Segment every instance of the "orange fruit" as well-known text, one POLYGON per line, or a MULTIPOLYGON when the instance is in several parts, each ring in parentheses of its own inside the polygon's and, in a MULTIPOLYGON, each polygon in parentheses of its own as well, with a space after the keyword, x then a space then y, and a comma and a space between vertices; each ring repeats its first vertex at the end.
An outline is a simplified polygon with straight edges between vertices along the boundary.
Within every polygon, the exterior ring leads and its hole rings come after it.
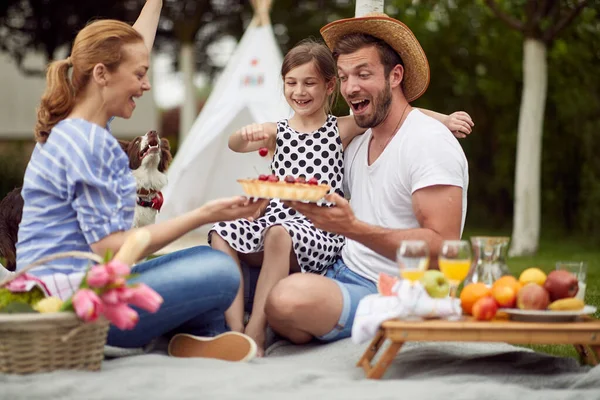
POLYGON ((465 286, 462 290, 460 296, 461 304, 463 311, 467 314, 472 314, 472 310, 473 306, 479 299, 487 296, 491 296, 491 289, 483 283, 479 282, 477 283, 471 283, 465 286))
POLYGON ((492 291, 496 288, 502 286, 508 286, 512 288, 515 294, 517 294, 523 285, 513 276, 509 275, 506 275, 501 277, 495 281, 492 287, 492 291))

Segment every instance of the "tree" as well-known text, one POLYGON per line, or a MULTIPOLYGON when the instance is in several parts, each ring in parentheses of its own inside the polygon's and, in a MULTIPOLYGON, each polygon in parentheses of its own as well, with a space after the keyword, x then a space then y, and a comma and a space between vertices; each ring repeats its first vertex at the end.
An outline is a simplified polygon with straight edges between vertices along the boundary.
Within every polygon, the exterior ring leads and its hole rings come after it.
POLYGON ((516 30, 524 36, 523 49, 523 86, 518 127, 517 154, 515 177, 515 201, 512 240, 510 255, 515 256, 532 254, 537 251, 540 233, 541 217, 541 163, 543 122, 547 91, 547 51, 561 31, 571 23, 589 2, 588 0, 527 0, 524 7, 523 18, 514 17, 511 12, 503 9, 495 0, 484 0, 496 16, 511 28, 516 30))
POLYGON ((21 71, 27 75, 43 75, 45 71, 45 64, 38 67, 25 67, 24 60, 29 53, 42 52, 45 56, 47 61, 53 60, 58 49, 71 43, 78 31, 90 20, 97 18, 114 18, 124 20, 130 20, 135 17, 141 8, 140 1, 136 0, 121 1, 117 0, 108 0, 101 2, 81 2, 69 0, 2 0, 0 7, 0 50, 7 52, 13 57, 21 71))

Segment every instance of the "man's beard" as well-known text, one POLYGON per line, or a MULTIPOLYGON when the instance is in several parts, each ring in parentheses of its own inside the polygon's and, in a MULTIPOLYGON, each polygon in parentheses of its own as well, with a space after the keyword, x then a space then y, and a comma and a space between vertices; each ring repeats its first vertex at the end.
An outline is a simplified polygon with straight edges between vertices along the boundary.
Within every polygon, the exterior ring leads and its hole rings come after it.
POLYGON ((386 118, 390 109, 392 101, 392 95, 389 81, 386 81, 386 85, 384 89, 378 93, 375 100, 372 104, 376 111, 371 115, 354 115, 354 118, 357 125, 362 128, 372 128, 381 124, 386 118))

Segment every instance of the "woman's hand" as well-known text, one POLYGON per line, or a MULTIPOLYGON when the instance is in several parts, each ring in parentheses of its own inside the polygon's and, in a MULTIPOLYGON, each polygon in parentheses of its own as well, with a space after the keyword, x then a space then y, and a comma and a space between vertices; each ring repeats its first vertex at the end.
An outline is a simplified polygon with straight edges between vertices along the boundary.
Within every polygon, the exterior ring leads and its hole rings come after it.
POLYGON ((251 199, 241 196, 236 196, 236 197, 217 199, 204 204, 200 209, 206 216, 209 222, 215 222, 228 221, 243 218, 250 220, 253 220, 260 211, 261 208, 265 207, 268 203, 268 199, 251 199))

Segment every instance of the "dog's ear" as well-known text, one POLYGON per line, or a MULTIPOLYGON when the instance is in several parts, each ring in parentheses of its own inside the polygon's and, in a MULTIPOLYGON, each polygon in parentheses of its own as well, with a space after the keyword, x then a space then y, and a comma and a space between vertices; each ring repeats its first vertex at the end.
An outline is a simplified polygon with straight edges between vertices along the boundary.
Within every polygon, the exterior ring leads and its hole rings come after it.
POLYGON ((128 141, 122 140, 118 140, 119 145, 120 145, 123 150, 123 151, 127 153, 128 151, 129 146, 130 142, 128 141))
POLYGON ((170 144, 167 138, 161 138, 160 141, 161 159, 158 168, 160 172, 166 172, 172 160, 172 155, 170 151, 170 144))

